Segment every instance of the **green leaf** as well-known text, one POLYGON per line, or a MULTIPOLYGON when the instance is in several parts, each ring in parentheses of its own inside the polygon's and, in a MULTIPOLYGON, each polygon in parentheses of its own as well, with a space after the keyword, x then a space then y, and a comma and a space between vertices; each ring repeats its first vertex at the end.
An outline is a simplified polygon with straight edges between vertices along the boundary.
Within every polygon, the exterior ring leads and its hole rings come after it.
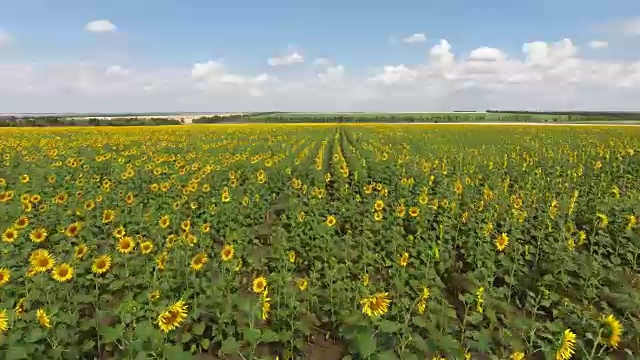
POLYGON ((224 340, 221 345, 221 349, 220 350, 225 354, 233 354, 237 353, 240 347, 240 345, 235 338, 231 337, 224 340))
POLYGON ((143 341, 151 337, 152 333, 153 333, 154 329, 152 325, 149 321, 144 321, 137 324, 134 332, 136 337, 143 341))
POLYGON ((167 359, 171 359, 188 360, 193 358, 193 357, 190 353, 186 352, 182 349, 182 347, 175 345, 165 345, 163 351, 163 353, 167 359))
POLYGON ((261 336, 261 332, 259 329, 249 328, 245 328, 243 332, 243 338, 251 344, 253 345, 257 344, 257 343, 261 336))
POLYGON ((266 343, 271 342, 275 342, 279 341, 280 337, 277 333, 269 329, 265 329, 262 333, 262 335, 260 341, 266 343))
POLYGON ((200 343, 201 348, 206 351, 207 350, 209 349, 210 345, 210 340, 206 338, 202 338, 204 339, 201 339, 199 345, 200 343))
POLYGON ((386 333, 393 333, 399 330, 400 326, 399 324, 391 321, 386 320, 382 320, 379 324, 380 328, 380 330, 386 333))
POLYGON ((382 353, 376 354, 376 356, 374 358, 377 360, 398 360, 398 358, 394 351, 393 350, 389 350, 382 353))
POLYGON ((104 342, 108 343, 113 342, 121 338, 124 333, 124 329, 122 324, 119 324, 114 327, 101 327, 98 329, 98 333, 102 338, 104 342))
POLYGON ((28 359, 28 354, 24 348, 23 347, 15 346, 11 346, 4 355, 3 358, 7 360, 11 360, 28 359))
POLYGON ((147 360, 148 358, 146 352, 140 352, 136 355, 135 360, 147 360))
POLYGON ((416 316, 415 315, 412 319, 413 324, 414 324, 417 326, 424 328, 426 328, 428 325, 424 317, 416 316))
POLYGON ((418 349, 424 352, 429 352, 429 346, 427 343, 419 334, 413 333, 412 336, 413 341, 418 349))
POLYGON ((373 334, 368 331, 364 331, 366 332, 359 333, 356 338, 356 342, 358 351, 362 357, 368 357, 375 353, 377 346, 376 340, 373 338, 373 334))
POLYGON ((203 333, 205 329, 206 325, 204 322, 200 322, 194 326, 192 330, 195 335, 201 336, 203 333))

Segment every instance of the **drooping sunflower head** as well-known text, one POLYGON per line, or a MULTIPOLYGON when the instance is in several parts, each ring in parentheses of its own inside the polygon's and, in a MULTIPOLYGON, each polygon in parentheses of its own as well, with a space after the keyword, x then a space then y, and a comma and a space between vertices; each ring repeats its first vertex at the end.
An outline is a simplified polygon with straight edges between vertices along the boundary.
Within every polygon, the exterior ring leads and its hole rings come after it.
POLYGON ((399 260, 399 264, 403 267, 405 267, 408 263, 409 259, 409 255, 408 252, 404 252, 401 256, 399 260))
POLYGON ((40 325, 44 328, 51 328, 51 321, 49 317, 43 308, 39 308, 36 313, 36 317, 40 325))
POLYGON ((92 265, 91 269, 93 273, 98 274, 102 274, 109 270, 111 266, 112 260, 111 261, 111 256, 107 254, 98 257, 94 259, 92 265))
POLYGON ((208 261, 208 256, 204 253, 202 252, 197 254, 192 258, 190 266, 194 271, 198 271, 201 270, 208 261))
POLYGON ((226 262, 232 259, 234 254, 234 249, 233 245, 228 244, 224 246, 221 252, 221 259, 226 262))
POLYGON ((10 281, 11 273, 9 269, 2 267, 4 268, 0 268, 0 286, 7 284, 10 281))
POLYGON ((256 293, 261 293, 266 289, 267 285, 267 279, 263 276, 259 276, 253 280, 252 287, 253 292, 256 293))
POLYGON ((388 311, 391 300, 388 299, 388 292, 381 292, 369 297, 365 298, 361 300, 362 310, 363 313, 371 317, 375 316, 379 316, 384 314, 388 311))
POLYGON ((556 360, 569 360, 575 352, 576 346, 576 335, 570 329, 566 329, 563 334, 558 350, 556 352, 556 360))
POLYGON ((182 300, 177 302, 164 311, 158 316, 157 323, 160 328, 163 332, 168 332, 174 329, 179 327, 186 318, 188 308, 186 304, 182 300))
POLYGON ((608 334, 607 344, 613 349, 617 349, 619 345, 622 336, 623 328, 620 322, 611 314, 604 318, 603 321, 607 326, 608 334))
POLYGON ((308 285, 308 280, 305 278, 301 278, 296 281, 296 284, 298 288, 300 291, 304 291, 307 289, 308 285))

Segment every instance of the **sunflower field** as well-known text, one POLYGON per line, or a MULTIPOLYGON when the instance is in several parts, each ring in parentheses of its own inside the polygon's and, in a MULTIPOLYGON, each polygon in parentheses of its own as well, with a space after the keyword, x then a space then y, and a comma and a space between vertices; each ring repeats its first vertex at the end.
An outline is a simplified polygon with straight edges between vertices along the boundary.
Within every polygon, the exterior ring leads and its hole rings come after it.
POLYGON ((408 359, 637 359, 640 349, 640 126, 565 126, 272 124, 268 125, 196 125, 176 127, 73 128, 0 129, 0 359, 408 359))

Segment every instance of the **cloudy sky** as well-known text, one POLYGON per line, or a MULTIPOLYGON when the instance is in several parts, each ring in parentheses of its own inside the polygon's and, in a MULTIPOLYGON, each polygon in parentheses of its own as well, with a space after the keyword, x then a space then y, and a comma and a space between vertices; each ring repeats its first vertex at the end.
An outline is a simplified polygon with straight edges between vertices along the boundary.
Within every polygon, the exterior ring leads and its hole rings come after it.
POLYGON ((437 111, 496 108, 507 109, 551 109, 640 110, 640 0, 623 0, 255 0, 0 0, 0 112, 251 111, 437 111))

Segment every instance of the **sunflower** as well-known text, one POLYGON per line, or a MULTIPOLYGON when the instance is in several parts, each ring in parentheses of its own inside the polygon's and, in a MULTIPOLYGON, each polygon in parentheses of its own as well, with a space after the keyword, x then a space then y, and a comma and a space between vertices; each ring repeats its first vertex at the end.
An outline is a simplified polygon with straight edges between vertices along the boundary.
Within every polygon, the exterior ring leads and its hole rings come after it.
POLYGON ((75 237, 78 233, 79 232, 81 227, 80 223, 76 222, 74 222, 68 226, 65 232, 65 234, 69 237, 75 237))
POLYGON ((111 223, 115 218, 115 211, 113 210, 108 209, 103 212, 102 221, 103 224, 111 223))
POLYGON ((261 296, 261 319, 263 320, 267 320, 271 307, 271 299, 269 296, 268 290, 266 287, 261 296))
POLYGON ((267 285, 267 281, 265 277, 263 276, 259 276, 253 280, 252 287, 253 292, 256 293, 261 293, 266 289, 267 285))
POLYGON ((308 280, 305 278, 301 278, 296 281, 296 284, 299 290, 301 291, 305 291, 308 287, 308 280))
POLYGON ((12 227, 10 227, 3 232, 2 237, 3 242, 10 243, 14 242, 18 236, 18 234, 17 230, 12 227))
POLYGON ((383 215, 382 212, 378 211, 377 211, 375 212, 374 213, 374 220, 377 221, 381 221, 383 219, 383 215))
POLYGON ((132 252, 134 250, 135 246, 135 240, 131 237, 126 236, 119 239, 117 244, 116 247, 119 252, 123 254, 128 254, 132 252))
POLYGON ((112 260, 110 255, 106 254, 98 257, 93 260, 91 268, 92 272, 99 275, 104 273, 109 270, 111 266, 112 260))
POLYGON ((388 292, 380 292, 370 297, 362 299, 360 302, 362 306, 362 312, 368 316, 372 317, 375 316, 379 316, 384 314, 388 311, 389 305, 392 301, 388 299, 388 292))
POLYGON ((190 267, 195 271, 197 271, 201 270, 208 261, 208 257, 205 253, 201 252, 200 252, 193 257, 190 263, 190 267))
POLYGON ((368 286, 369 282, 370 284, 370 279, 369 275, 365 273, 362 277, 362 281, 364 286, 368 286))
POLYGON ((25 306, 26 308, 26 297, 25 299, 24 297, 19 299, 14 309, 14 311, 17 317, 22 318, 24 315, 26 311, 25 306))
POLYGON ((29 261, 35 272, 42 272, 46 271, 50 269, 55 265, 55 261, 48 251, 44 249, 37 249, 30 254, 29 261))
POLYGON ((374 210, 377 211, 381 211, 384 207, 384 202, 381 200, 377 200, 374 204, 374 210))
POLYGON ((404 267, 408 264, 409 256, 408 252, 404 252, 401 256, 399 262, 399 264, 403 267, 404 267))
POLYGON ((149 254, 154 248, 153 242, 149 241, 145 241, 140 244, 141 253, 144 254, 149 254))
POLYGON ((288 252, 288 258, 290 263, 294 263, 296 259, 296 255, 295 251, 292 250, 288 252))
POLYGON ((417 217, 419 215, 420 211, 420 209, 416 207, 411 207, 409 210, 409 215, 412 217, 417 217))
POLYGON ((11 273, 9 269, 3 267, 1 268, 0 269, 0 286, 7 284, 10 280, 11 276, 11 273))
POLYGON ((122 226, 120 226, 114 230, 112 234, 115 236, 113 237, 119 238, 117 239, 124 237, 124 236, 126 233, 126 231, 124 227, 122 226))
POLYGON ((163 332, 168 332, 179 327, 186 318, 188 308, 184 301, 180 300, 161 313, 158 317, 157 322, 158 325, 163 332))
POLYGON ((158 300, 160 297, 160 291, 156 289, 148 294, 148 300, 152 302, 158 300))
POLYGON ((169 226, 170 222, 170 217, 167 215, 163 215, 159 220, 159 225, 162 229, 166 229, 169 226))
POLYGON ((29 222, 29 220, 26 216, 22 216, 16 220, 14 224, 14 227, 19 230, 23 229, 28 226, 29 222))
POLYGON ((511 354, 509 359, 512 360, 523 360, 525 356, 526 355, 522 352, 516 352, 511 354))
POLYGON ((39 243, 45 240, 48 234, 45 228, 39 228, 34 230, 30 233, 30 238, 33 242, 38 243, 39 243))
POLYGON ((27 183, 31 180, 30 179, 29 175, 25 174, 24 174, 20 176, 20 182, 23 183, 27 183))
POLYGON ((180 226, 183 231, 185 232, 189 232, 191 225, 190 220, 186 220, 182 222, 180 226))
POLYGON ((563 334, 560 346, 556 353, 556 360, 569 360, 575 352, 576 346, 576 335, 570 329, 566 329, 563 334))
POLYGON ((168 258, 168 252, 164 251, 156 258, 156 263, 158 271, 159 270, 165 270, 166 262, 168 258))
POLYGON ((0 333, 2 333, 8 330, 9 320, 8 318, 6 309, 2 309, 1 311, 0 309, 0 333))
POLYGON ((52 272, 52 276, 56 281, 61 282, 66 282, 72 279, 74 275, 74 269, 68 264, 64 263, 55 267, 52 272))
POLYGON ((84 205, 84 209, 88 211, 93 210, 95 207, 95 201, 91 199, 87 201, 86 201, 84 205))
POLYGON ((330 227, 332 227, 336 224, 336 220, 335 216, 331 215, 329 215, 326 219, 325 223, 330 227))
POLYGON ((506 233, 503 233, 497 237, 495 241, 496 249, 497 247, 498 251, 502 251, 507 247, 509 243, 509 239, 506 233))
POLYGON ((77 259, 81 259, 85 256, 88 251, 88 247, 84 244, 80 244, 74 247, 74 258, 77 259))
POLYGON ((616 349, 618 348, 623 330, 621 323, 613 315, 609 315, 602 320, 608 327, 610 334, 607 343, 611 348, 616 349))
POLYGON ((51 328, 51 321, 49 317, 43 308, 39 308, 36 313, 36 316, 39 323, 42 327, 47 328, 51 328))
POLYGON ((204 223, 206 224, 201 225, 201 232, 204 233, 208 233, 210 231, 211 225, 208 223, 204 223))
POLYGON ((234 249, 233 245, 225 245, 222 250, 221 253, 221 259, 226 262, 232 259, 234 254, 234 249))

